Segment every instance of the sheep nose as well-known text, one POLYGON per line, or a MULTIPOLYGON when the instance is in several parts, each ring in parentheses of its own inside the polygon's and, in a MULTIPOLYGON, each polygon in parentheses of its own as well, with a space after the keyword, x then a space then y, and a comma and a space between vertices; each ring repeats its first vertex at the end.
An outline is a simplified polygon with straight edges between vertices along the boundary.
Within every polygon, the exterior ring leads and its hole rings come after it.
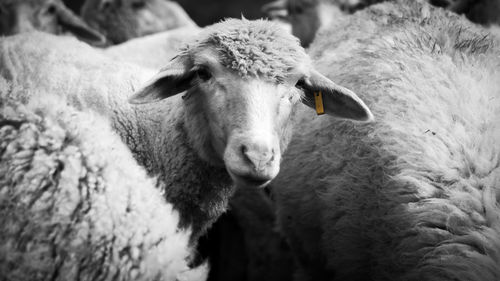
POLYGON ((259 172, 265 170, 268 165, 273 162, 274 158, 274 150, 271 146, 257 143, 254 143, 249 145, 242 145, 241 148, 242 153, 247 161, 251 163, 256 171, 259 172))

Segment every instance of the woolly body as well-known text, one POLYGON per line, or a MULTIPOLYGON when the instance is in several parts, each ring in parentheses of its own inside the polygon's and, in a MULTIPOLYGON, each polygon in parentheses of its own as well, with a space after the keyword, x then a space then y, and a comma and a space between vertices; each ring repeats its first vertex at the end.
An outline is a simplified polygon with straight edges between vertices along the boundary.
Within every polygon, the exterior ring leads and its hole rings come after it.
MULTIPOLYGON (((1 153, 0 170, 0 280, 206 280, 206 268, 202 267, 192 270, 188 268, 191 250, 188 244, 190 233, 176 228, 180 217, 171 204, 165 202, 155 184, 155 180, 147 176, 145 170, 137 164, 129 150, 112 130, 107 121, 94 113, 78 111, 68 106, 61 98, 44 93, 43 99, 33 99, 26 107, 3 98, 0 107, 0 148, 1 153)), ((3 96, 10 91, 4 82, 0 80, 3 96)))
POLYGON ((297 280, 484 280, 492 281, 500 279, 500 156, 500 72, 500 58, 497 45, 487 37, 484 30, 453 14, 419 2, 402 1, 398 4, 384 3, 364 10, 320 33, 309 51, 318 69, 358 92, 374 112, 375 122, 363 125, 335 121, 328 118, 316 119, 304 113, 282 164, 281 172, 272 184, 277 201, 279 226, 289 241, 301 268, 296 276, 297 280))

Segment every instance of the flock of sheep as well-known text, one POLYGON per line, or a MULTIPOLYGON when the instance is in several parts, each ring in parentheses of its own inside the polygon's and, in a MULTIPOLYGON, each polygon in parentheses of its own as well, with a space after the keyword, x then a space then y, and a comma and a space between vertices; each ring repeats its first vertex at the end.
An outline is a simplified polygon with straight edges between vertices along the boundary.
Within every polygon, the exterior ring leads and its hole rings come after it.
POLYGON ((86 0, 78 17, 59 0, 0 0, 0 71, 0 281, 47 280, 253 280, 496 281, 500 280, 500 26, 500 0, 390 0, 278 0, 262 7, 270 20, 227 19, 207 27, 198 27, 176 2, 164 0, 86 0))

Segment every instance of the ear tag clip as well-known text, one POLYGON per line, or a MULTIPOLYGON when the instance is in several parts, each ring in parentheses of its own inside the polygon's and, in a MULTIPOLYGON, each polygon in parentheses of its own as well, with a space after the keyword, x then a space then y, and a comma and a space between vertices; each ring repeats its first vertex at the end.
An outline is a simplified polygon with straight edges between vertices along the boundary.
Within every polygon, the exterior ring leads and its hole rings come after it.
POLYGON ((321 115, 325 113, 324 111, 323 100, 321 91, 317 92, 314 92, 315 107, 316 109, 317 115, 321 115))

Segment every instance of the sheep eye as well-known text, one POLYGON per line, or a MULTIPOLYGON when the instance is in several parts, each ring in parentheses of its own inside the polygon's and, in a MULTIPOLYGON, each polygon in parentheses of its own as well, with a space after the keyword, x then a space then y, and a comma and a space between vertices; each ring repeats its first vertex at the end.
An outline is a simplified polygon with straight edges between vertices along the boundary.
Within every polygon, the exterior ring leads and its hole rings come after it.
POLYGON ((51 14, 55 14, 56 12, 56 6, 54 5, 49 5, 47 8, 46 13, 51 14))
POLYGON ((305 81, 302 77, 302 79, 300 79, 296 82, 295 87, 301 90, 303 90, 305 87, 305 81))
POLYGON ((205 68, 201 68, 196 71, 197 76, 203 81, 205 81, 209 80, 212 76, 209 71, 205 68))
POLYGON ((145 1, 134 1, 133 3, 132 1, 132 5, 131 3, 133 9, 137 9, 136 10, 144 8, 146 4, 145 1))

